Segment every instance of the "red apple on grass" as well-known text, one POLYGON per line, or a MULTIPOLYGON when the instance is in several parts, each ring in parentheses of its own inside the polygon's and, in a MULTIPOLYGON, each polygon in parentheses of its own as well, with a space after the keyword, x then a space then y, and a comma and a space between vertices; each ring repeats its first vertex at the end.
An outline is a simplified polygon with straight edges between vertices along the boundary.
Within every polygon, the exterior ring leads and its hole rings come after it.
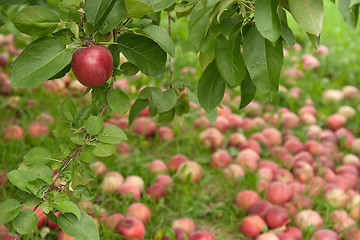
POLYGON ((230 155, 227 151, 223 150, 219 150, 215 152, 211 155, 210 161, 210 165, 214 167, 221 168, 225 168, 232 160, 231 156, 230 155))
POLYGON ((150 208, 142 203, 132 203, 128 208, 126 212, 126 217, 133 217, 138 219, 144 223, 145 224, 148 222, 151 216, 151 212, 150 208))
POLYGON ((296 215, 295 220, 295 225, 302 230, 305 230, 312 225, 317 229, 321 227, 323 224, 323 220, 319 213, 315 211, 311 210, 302 210, 296 215))
POLYGON ((265 230, 266 224, 264 220, 259 216, 255 215, 251 215, 243 219, 240 226, 240 232, 241 232, 246 236, 250 238, 255 239, 259 234, 265 230))
POLYGON ((245 176, 245 173, 242 167, 236 164, 230 164, 223 170, 225 178, 229 179, 230 180, 237 181, 241 180, 238 178, 245 176))
POLYGON ((131 175, 126 178, 124 183, 136 185, 141 191, 144 189, 144 184, 145 186, 144 180, 139 176, 135 175, 131 175))
POLYGON ((112 230, 115 230, 116 226, 124 217, 123 215, 119 213, 114 213, 116 214, 113 214, 109 216, 105 217, 104 222, 107 227, 112 230))
POLYGON ((123 236, 127 238, 134 239, 143 239, 145 235, 146 232, 144 224, 139 220, 137 218, 129 217, 125 217, 124 219, 120 221, 118 225, 116 227, 116 231, 123 236))
POLYGON ((148 168, 149 172, 156 173, 166 173, 168 172, 168 168, 166 164, 161 160, 157 160, 159 159, 153 161, 149 164, 148 168))
POLYGON ((190 240, 215 240, 215 239, 212 234, 206 231, 197 231, 191 235, 189 239, 190 240))
POLYGON ((193 220, 189 218, 182 218, 177 220, 176 220, 172 222, 172 225, 171 225, 173 229, 181 229, 185 231, 188 235, 190 235, 194 233, 196 228, 195 224, 193 220))
POLYGON ((320 229, 316 231, 314 231, 316 232, 312 235, 310 240, 340 240, 340 239, 339 235, 335 232, 329 229, 320 229))
POLYGON ((179 166, 183 164, 184 162, 189 161, 189 158, 184 155, 180 154, 176 154, 176 155, 171 156, 168 162, 168 168, 173 172, 178 170, 179 166))
POLYGON ((123 176, 120 173, 116 172, 107 172, 101 184, 100 188, 102 191, 111 193, 118 192, 121 185, 123 184, 124 180, 123 176))
POLYGON ((256 238, 256 240, 279 240, 279 238, 276 234, 269 232, 267 233, 263 233, 256 238))
POLYGON ((161 198, 165 197, 165 196, 167 192, 166 187, 164 185, 157 183, 152 183, 146 190, 146 194, 149 195, 150 198, 157 200, 161 198))
POLYGON ((24 131, 21 126, 17 125, 12 125, 3 131, 2 136, 5 141, 16 140, 18 140, 24 137, 24 131))
POLYGON ((282 182, 276 181, 277 182, 273 182, 269 187, 266 197, 272 203, 280 205, 288 201, 292 196, 292 191, 291 187, 287 184, 282 182))
POLYGON ((118 190, 120 194, 125 195, 131 194, 132 198, 135 199, 140 199, 141 197, 141 189, 137 185, 130 183, 125 183, 121 185, 118 190))
POLYGON ((203 174, 201 165, 194 161, 187 161, 180 166, 177 171, 177 175, 180 181, 185 182, 186 182, 189 177, 190 182, 193 183, 197 182, 201 179, 202 175, 203 174))
POLYGON ((255 191, 251 190, 244 190, 239 192, 238 193, 234 201, 237 206, 241 209, 242 209, 246 212, 255 204, 262 199, 260 197, 255 191))
POLYGON ((286 226, 289 222, 290 221, 288 212, 287 211, 287 210, 282 207, 278 206, 273 206, 268 209, 265 215, 265 220, 269 228, 276 228, 284 226, 286 226))
POLYGON ((105 46, 94 45, 89 47, 76 50, 73 55, 71 63, 72 69, 75 75, 79 82, 88 87, 96 87, 101 85, 105 83, 110 77, 112 73, 113 67, 113 60, 111 52, 105 46))

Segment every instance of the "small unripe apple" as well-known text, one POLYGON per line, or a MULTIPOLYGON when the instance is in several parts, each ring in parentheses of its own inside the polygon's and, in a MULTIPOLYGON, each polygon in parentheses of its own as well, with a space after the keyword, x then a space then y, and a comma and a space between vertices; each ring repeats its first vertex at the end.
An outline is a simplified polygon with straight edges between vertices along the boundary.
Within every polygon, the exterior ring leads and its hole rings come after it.
POLYGON ((88 87, 96 87, 101 85, 105 83, 110 77, 112 73, 113 67, 113 60, 111 52, 107 48, 103 46, 94 45, 89 47, 76 50, 73 55, 71 63, 72 69, 75 75, 79 82, 88 87))

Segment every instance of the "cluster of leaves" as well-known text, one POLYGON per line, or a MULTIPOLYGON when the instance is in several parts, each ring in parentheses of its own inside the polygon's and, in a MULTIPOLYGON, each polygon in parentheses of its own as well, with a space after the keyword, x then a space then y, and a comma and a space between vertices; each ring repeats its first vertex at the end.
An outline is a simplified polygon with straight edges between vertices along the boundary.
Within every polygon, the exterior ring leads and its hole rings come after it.
MULTIPOLYGON (((74 50, 85 45, 94 44, 108 45, 114 60, 114 77, 102 86, 91 89, 92 105, 78 110, 71 100, 65 100, 60 109, 65 121, 57 126, 54 132, 56 137, 63 137, 69 139, 69 145, 60 146, 61 154, 52 154, 46 149, 39 147, 32 149, 24 157, 24 165, 8 174, 9 179, 22 193, 18 199, 8 199, 0 204, 0 224, 10 223, 19 234, 29 234, 37 224, 37 217, 32 209, 23 209, 23 205, 37 209, 41 207, 48 217, 59 224, 61 229, 77 239, 98 239, 99 235, 91 218, 79 209, 73 202, 81 200, 90 200, 94 196, 85 185, 93 178, 88 163, 96 161, 98 157, 111 156, 116 150, 115 144, 127 139, 122 130, 113 125, 103 126, 102 117, 105 111, 125 114, 130 107, 130 99, 123 91, 111 88, 116 76, 123 75, 131 76, 140 71, 146 75, 161 78, 165 71, 167 56, 175 57, 175 45, 168 33, 160 27, 161 11, 166 10, 176 14, 177 18, 188 17, 189 39, 183 44, 183 51, 193 51, 198 53, 199 59, 205 70, 197 85, 197 95, 188 89, 187 93, 183 93, 184 85, 173 80, 168 81, 169 88, 147 87, 142 90, 130 110, 129 119, 130 124, 145 107, 149 106, 149 111, 152 116, 158 115, 159 122, 169 122, 189 111, 189 99, 201 105, 209 115, 216 118, 216 107, 220 104, 226 88, 241 88, 241 108, 245 107, 254 97, 257 89, 266 92, 270 97, 277 93, 283 58, 283 46, 285 41, 289 46, 295 45, 295 38, 287 24, 287 15, 291 14, 302 29, 306 31, 313 45, 318 47, 323 17, 323 0, 198 0, 177 1, 173 0, 62 0, 53 8, 47 8, 45 0, 31 1, 20 0, 14 1, 2 0, 6 4, 17 4, 29 2, 31 6, 23 7, 11 21, 20 32, 38 38, 26 47, 13 64, 11 79, 12 86, 23 88, 33 88, 48 80, 61 77, 71 70, 71 58, 74 50), (120 52, 126 57, 128 62, 120 63, 120 52), (57 211, 63 212, 57 218, 53 213, 57 211), (62 183, 59 187, 54 182, 59 179, 62 183), (114 39, 110 42, 106 42, 111 34, 114 39), (53 170, 57 171, 54 178, 53 170)), ((358 17, 359 1, 355 0, 339 1, 339 8, 349 26, 356 27, 358 17)))

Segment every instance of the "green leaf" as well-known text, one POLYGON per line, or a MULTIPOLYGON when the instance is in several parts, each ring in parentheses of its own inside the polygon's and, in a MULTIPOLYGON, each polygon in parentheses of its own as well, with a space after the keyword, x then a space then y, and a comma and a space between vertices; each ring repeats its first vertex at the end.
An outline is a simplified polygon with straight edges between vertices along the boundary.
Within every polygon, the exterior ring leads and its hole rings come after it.
POLYGON ((54 175, 52 171, 47 165, 40 163, 35 163, 37 164, 33 164, 30 166, 23 165, 19 167, 19 170, 22 170, 34 173, 35 174, 41 179, 48 183, 49 185, 52 184, 54 175))
POLYGON ((79 127, 83 126, 86 120, 91 114, 91 108, 84 108, 80 110, 75 114, 74 118, 74 122, 77 127, 79 127))
POLYGON ((258 88, 271 96, 277 93, 278 89, 280 73, 282 68, 283 58, 282 40, 280 38, 277 42, 275 46, 269 41, 262 36, 255 27, 252 27, 245 36, 243 46, 243 53, 244 61, 253 83, 258 88))
POLYGON ((63 43, 55 38, 46 38, 41 38, 29 44, 14 62, 11 77, 11 86, 22 88, 31 88, 36 87, 59 72, 71 62, 72 54, 71 50, 67 49, 63 43))
POLYGON ((175 110, 174 108, 166 112, 160 113, 159 114, 158 121, 160 124, 164 124, 172 122, 174 118, 175 114, 175 110))
POLYGON ((173 5, 176 1, 177 0, 140 0, 151 7, 154 11, 155 12, 159 12, 157 11, 163 10, 173 5))
POLYGON ((37 174, 30 172, 22 170, 14 170, 10 172, 9 171, 8 176, 9 180, 13 185, 22 190, 26 192, 34 194, 36 197, 41 198, 44 196, 45 192, 49 186, 50 185, 40 178, 37 174))
POLYGON ((324 12, 323 7, 323 0, 288 0, 290 11, 298 25, 306 32, 310 33, 317 36, 320 34, 322 28, 323 16, 324 12))
POLYGON ((126 13, 125 17, 128 18, 141 18, 147 14, 150 13, 154 12, 152 8, 146 4, 138 0, 124 0, 126 8, 126 13))
POLYGON ((126 76, 132 76, 139 72, 139 68, 136 65, 129 62, 124 62, 126 63, 121 64, 120 69, 122 73, 126 76))
POLYGON ((258 30, 263 36, 265 38, 274 43, 277 41, 280 36, 281 32, 281 26, 280 19, 277 12, 277 9, 279 5, 279 0, 256 0, 255 3, 255 10, 256 8, 254 15, 255 23, 258 30))
POLYGON ((38 217, 34 212, 32 209, 25 209, 21 211, 19 215, 13 220, 12 225, 17 232, 21 234, 27 234, 31 232, 36 226, 38 221, 38 217))
POLYGON ((100 159, 93 154, 93 149, 96 147, 92 146, 88 145, 89 146, 86 146, 79 157, 79 159, 80 159, 85 162, 87 163, 91 163, 95 162, 99 160, 100 159))
POLYGON ((108 49, 109 49, 112 55, 113 59, 113 65, 116 69, 119 66, 120 62, 120 49, 116 44, 113 44, 109 45, 108 49))
POLYGON ((126 9, 124 0, 116 0, 113 7, 107 16, 100 28, 101 33, 107 33, 111 31, 117 27, 123 19, 124 18, 126 13, 126 9))
POLYGON ((107 101, 112 111, 113 111, 121 115, 127 113, 130 107, 130 99, 128 95, 126 93, 119 89, 114 89, 113 87, 107 94, 107 101))
POLYGON ((135 119, 141 112, 144 109, 149 105, 149 100, 136 99, 136 100, 132 106, 131 107, 129 115, 129 127, 135 119))
POLYGON ((281 36, 286 42, 290 47, 294 46, 295 42, 296 44, 296 39, 290 28, 283 22, 281 22, 282 26, 282 29, 281 36))
POLYGON ((169 89, 164 92, 160 91, 162 90, 158 88, 153 88, 152 91, 152 98, 157 108, 159 113, 161 113, 166 112, 170 110, 176 105, 177 99, 176 93, 175 90, 171 89, 169 89))
POLYGON ((77 240, 97 240, 99 239, 99 235, 96 224, 95 223, 91 217, 81 210, 80 209, 81 215, 80 221, 74 214, 69 213, 61 214, 60 214, 58 218, 58 223, 61 229, 67 234, 73 237, 77 240))
POLYGON ((242 109, 248 105, 254 98, 256 93, 256 87, 253 83, 248 72, 247 71, 244 79, 241 85, 241 100, 240 107, 238 108, 242 109))
POLYGON ((75 39, 75 36, 69 28, 64 28, 54 33, 53 32, 53 36, 64 44, 69 44, 73 42, 73 39, 75 39))
POLYGON ((116 152, 116 145, 112 144, 100 143, 98 143, 93 150, 93 154, 96 156, 101 157, 105 157, 110 156, 116 152))
POLYGON ((85 137, 85 135, 81 133, 77 133, 73 135, 70 140, 75 144, 76 144, 81 146, 86 144, 85 137))
POLYGON ((113 0, 86 0, 85 2, 84 11, 85 9, 86 20, 93 25, 96 25, 102 18, 106 17, 106 13, 108 14, 110 10, 113 5, 113 0))
POLYGON ((6 199, 6 200, 0 203, 0 225, 6 224, 7 223, 13 220, 21 211, 21 207, 20 202, 15 199, 13 199, 9 198, 11 199, 6 199))
POLYGON ((307 34, 307 35, 311 42, 313 46, 316 50, 319 48, 320 42, 320 36, 316 36, 312 34, 308 33, 307 34))
POLYGON ((76 39, 79 39, 79 26, 74 22, 70 22, 68 25, 70 30, 74 35, 76 39))
POLYGON ((342 1, 338 1, 338 7, 340 12, 344 19, 346 23, 350 28, 355 29, 357 25, 358 21, 359 7, 359 2, 356 3, 356 0, 340 0, 342 1))
POLYGON ((205 37, 206 33, 210 26, 210 22, 209 17, 213 9, 212 7, 205 7, 204 8, 202 4, 197 4, 192 13, 191 12, 190 20, 188 26, 189 38, 184 45, 183 49, 185 53, 186 52, 192 50, 196 52, 198 52, 205 37))
POLYGON ((75 116, 77 112, 76 107, 72 100, 70 99, 65 99, 62 103, 60 109, 62 115, 65 120, 69 122, 73 122, 75 116))
POLYGON ((216 41, 215 56, 216 65, 221 75, 227 84, 233 87, 240 86, 241 82, 245 75, 245 67, 241 53, 240 49, 241 41, 242 36, 240 31, 227 40, 224 36, 220 35, 216 41))
POLYGON ((126 58, 132 63, 136 65, 140 70, 140 71, 149 76, 155 76, 163 73, 165 69, 166 60, 167 58, 166 53, 160 48, 158 44, 151 39, 142 35, 135 34, 131 33, 124 33, 118 38, 117 42, 119 43, 118 46, 126 58))
POLYGON ((77 170, 81 177, 87 179, 92 180, 94 177, 93 171, 92 170, 89 165, 90 164, 85 163, 81 161, 78 161, 77 164, 77 170))
POLYGON ((173 57, 175 56, 175 45, 173 41, 169 35, 162 27, 155 25, 149 25, 140 30, 140 32, 144 33, 150 37, 157 43, 159 44, 159 45, 162 49, 173 57))
POLYGON ((105 143, 114 144, 119 143, 125 140, 127 140, 127 137, 125 133, 118 127, 110 124, 110 125, 105 126, 102 130, 97 136, 97 139, 102 142, 105 143))
POLYGON ((45 7, 39 6, 31 6, 23 8, 12 20, 15 27, 20 31, 31 36, 44 36, 52 32, 57 27, 60 20, 57 14, 53 11, 45 7))
POLYGON ((49 80, 58 79, 64 77, 71 69, 71 64, 68 64, 68 65, 64 67, 61 71, 56 74, 48 79, 49 80))
POLYGON ((142 100, 147 100, 152 97, 152 91, 154 88, 155 87, 151 87, 147 86, 148 87, 143 88, 139 94, 138 98, 142 100))
POLYGON ((37 147, 33 148, 24 156, 23 161, 25 165, 29 165, 37 163, 47 164, 51 159, 51 152, 46 149, 42 147, 37 147))
POLYGON ((221 34, 227 39, 228 39, 235 28, 238 29, 237 27, 240 22, 238 19, 229 18, 225 18, 220 21, 219 29, 221 34))
POLYGON ((216 120, 217 120, 218 112, 217 108, 215 108, 210 112, 206 112, 206 116, 209 121, 212 125, 215 124, 216 120))
POLYGON ((198 86, 198 99, 200 104, 206 112, 210 112, 220 104, 225 92, 225 83, 218 70, 214 60, 205 70, 199 81, 198 86))
POLYGON ((355 5, 360 4, 360 0, 350 0, 350 4, 349 7, 351 8, 355 5))
POLYGON ((94 135, 98 134, 102 129, 103 124, 103 120, 100 117, 91 115, 87 120, 85 126, 87 133, 94 135))
POLYGON ((92 101, 92 110, 93 114, 98 114, 103 107, 106 102, 107 98, 107 94, 109 90, 108 84, 104 84, 100 86, 95 88, 91 91, 92 101))
POLYGON ((61 202, 56 206, 56 209, 62 212, 67 213, 72 213, 76 216, 78 220, 81 220, 81 214, 80 210, 77 205, 69 200, 65 200, 61 202))
POLYGON ((82 201, 88 201, 92 200, 95 196, 89 189, 87 186, 81 185, 79 185, 75 187, 72 193, 71 197, 78 199, 82 201))
POLYGON ((71 124, 67 122, 62 122, 57 124, 55 130, 53 132, 55 137, 63 137, 65 136, 70 132, 71 128, 71 124))
POLYGON ((191 13, 194 7, 194 4, 189 3, 185 2, 181 2, 177 4, 176 5, 174 9, 176 13, 176 17, 179 18, 187 16, 191 13))

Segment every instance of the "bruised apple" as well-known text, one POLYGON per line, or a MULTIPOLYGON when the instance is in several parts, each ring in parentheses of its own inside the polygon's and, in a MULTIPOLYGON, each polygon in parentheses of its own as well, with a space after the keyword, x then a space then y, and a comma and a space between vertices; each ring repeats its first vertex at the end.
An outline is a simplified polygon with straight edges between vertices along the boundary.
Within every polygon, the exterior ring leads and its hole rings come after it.
POLYGON ((110 77, 112 73, 113 67, 113 60, 111 52, 107 48, 103 46, 94 45, 89 47, 79 49, 75 51, 72 57, 71 66, 74 73, 78 81, 85 86, 90 87, 96 87, 101 85, 105 83, 110 77))

